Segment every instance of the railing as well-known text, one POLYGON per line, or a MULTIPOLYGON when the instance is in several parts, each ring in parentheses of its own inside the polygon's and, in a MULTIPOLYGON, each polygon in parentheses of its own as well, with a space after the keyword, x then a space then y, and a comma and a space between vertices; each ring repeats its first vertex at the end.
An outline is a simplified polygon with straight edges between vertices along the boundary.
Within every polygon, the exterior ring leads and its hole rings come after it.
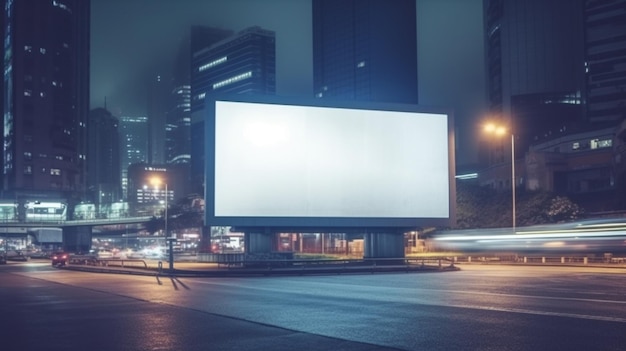
POLYGON ((70 264, 82 265, 101 266, 113 266, 125 268, 143 268, 147 270, 148 266, 145 260, 139 259, 106 258, 99 258, 94 256, 86 255, 70 255, 69 260, 70 264))
POLYGON ((242 253, 237 254, 202 254, 198 255, 198 261, 204 262, 217 263, 219 267, 236 268, 241 267, 263 269, 269 270, 285 268, 293 269, 310 270, 316 269, 320 270, 341 268, 353 270, 363 269, 370 270, 383 270, 386 268, 392 268, 396 269, 400 266, 409 269, 416 269, 433 268, 442 269, 454 267, 454 261, 448 257, 416 257, 394 258, 370 258, 360 259, 348 258, 314 259, 276 258, 271 255, 260 258, 257 256, 248 256, 242 253))
POLYGON ((559 265, 603 265, 618 266, 622 265, 626 266, 626 257, 611 257, 613 256, 601 257, 573 256, 530 256, 508 255, 497 256, 499 255, 487 256, 482 255, 476 256, 467 255, 469 256, 454 256, 449 258, 455 263, 478 263, 487 264, 491 263, 506 264, 536 264, 559 265))

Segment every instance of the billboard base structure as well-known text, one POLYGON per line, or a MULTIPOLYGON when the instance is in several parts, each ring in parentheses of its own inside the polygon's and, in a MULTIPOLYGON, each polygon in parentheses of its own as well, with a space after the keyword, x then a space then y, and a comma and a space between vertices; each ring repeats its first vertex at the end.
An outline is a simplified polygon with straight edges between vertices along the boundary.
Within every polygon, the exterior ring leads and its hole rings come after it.
MULTIPOLYGON (((346 228, 349 233, 363 233, 364 245, 364 259, 371 259, 405 258, 404 237, 404 232, 400 230, 395 230, 368 232, 364 227, 361 231, 354 228, 346 228)), ((281 230, 280 228, 265 229, 257 228, 240 228, 235 229, 244 233, 245 252, 250 255, 263 255, 276 253, 276 236, 282 232, 303 232, 294 228, 285 228, 281 230)), ((315 231, 305 230, 305 232, 341 232, 342 230, 338 228, 330 229, 318 228, 315 231)))
POLYGON ((403 233, 384 232, 376 233, 364 233, 364 258, 368 259, 379 258, 401 258, 405 257, 404 242, 404 237, 403 233))
POLYGON ((87 253, 91 249, 92 235, 92 226, 75 226, 73 227, 63 227, 63 249, 66 251, 76 253, 87 253))

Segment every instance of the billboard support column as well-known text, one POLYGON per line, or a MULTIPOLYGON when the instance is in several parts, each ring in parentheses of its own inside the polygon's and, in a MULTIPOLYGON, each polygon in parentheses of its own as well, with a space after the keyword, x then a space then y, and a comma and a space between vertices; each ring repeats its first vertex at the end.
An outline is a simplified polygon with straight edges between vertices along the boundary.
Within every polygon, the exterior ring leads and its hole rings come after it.
POLYGON ((244 245, 245 243, 245 252, 248 254, 268 253, 272 252, 272 234, 270 233, 249 232, 245 232, 244 245))
POLYGON ((64 250, 75 253, 81 252, 85 253, 89 252, 91 247, 92 237, 92 226, 77 226, 75 227, 63 227, 63 246, 64 250))
POLYGON ((404 248, 404 240, 403 233, 384 232, 380 233, 364 233, 364 258, 368 259, 389 258, 404 258, 405 253, 404 248))

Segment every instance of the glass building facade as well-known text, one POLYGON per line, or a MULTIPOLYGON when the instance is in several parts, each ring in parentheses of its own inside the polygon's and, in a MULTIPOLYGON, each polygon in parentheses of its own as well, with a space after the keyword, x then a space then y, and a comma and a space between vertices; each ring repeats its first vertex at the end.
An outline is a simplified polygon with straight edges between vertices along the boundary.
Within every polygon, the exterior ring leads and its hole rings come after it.
POLYGON ((593 122, 619 122, 626 118, 626 0, 586 0, 584 10, 586 54, 585 64, 587 81, 587 118, 593 122))
POLYGON ((122 190, 125 198, 128 198, 128 170, 130 165, 148 162, 147 158, 149 154, 149 139, 148 118, 144 116, 121 116, 120 121, 121 161, 121 172, 122 190))
POLYGON ((414 0, 385 1, 381 0, 312 0, 313 26, 313 53, 314 92, 317 98, 418 104, 416 4, 414 0))
POLYGON ((194 53, 192 58, 191 83, 191 109, 192 113, 191 124, 191 172, 193 184, 201 184, 204 180, 204 145, 204 121, 205 117, 204 102, 209 96, 217 94, 265 94, 274 95, 276 90, 276 75, 275 32, 255 26, 243 30, 232 36, 194 53))
POLYGON ((68 197, 85 191, 86 158, 86 127, 89 111, 89 44, 90 2, 86 0, 25 1, 5 0, 3 6, 2 27, 3 31, 4 83, 2 90, 3 108, 3 191, 8 192, 32 194, 68 197))

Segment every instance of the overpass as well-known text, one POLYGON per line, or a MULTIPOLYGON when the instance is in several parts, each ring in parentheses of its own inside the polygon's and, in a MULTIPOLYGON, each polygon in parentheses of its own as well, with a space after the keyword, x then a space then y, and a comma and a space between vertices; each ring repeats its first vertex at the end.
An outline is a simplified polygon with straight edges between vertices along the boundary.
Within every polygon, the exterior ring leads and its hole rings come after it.
POLYGON ((50 235, 55 232, 60 232, 62 236, 62 242, 65 250, 73 252, 87 252, 91 247, 91 243, 94 227, 136 224, 143 224, 148 222, 154 217, 150 216, 142 216, 140 217, 126 217, 102 219, 57 220, 49 220, 43 219, 23 221, 13 220, 0 221, 0 236, 35 234, 39 240, 41 235, 50 235))

